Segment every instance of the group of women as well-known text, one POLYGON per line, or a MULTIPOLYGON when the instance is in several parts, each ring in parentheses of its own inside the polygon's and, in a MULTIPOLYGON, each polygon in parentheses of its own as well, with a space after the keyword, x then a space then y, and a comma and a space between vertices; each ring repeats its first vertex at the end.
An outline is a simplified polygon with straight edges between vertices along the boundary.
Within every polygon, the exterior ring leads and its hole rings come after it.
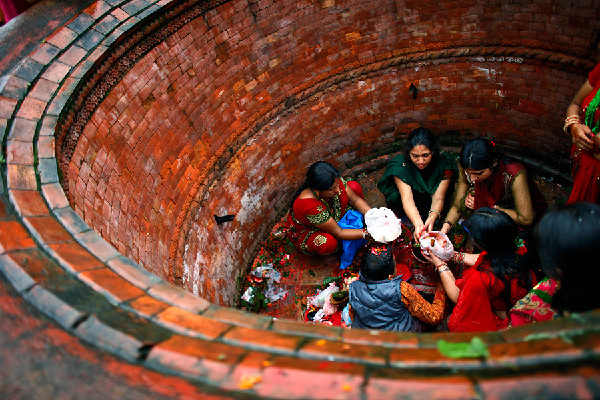
MULTIPOLYGON (((564 130, 573 137, 574 187, 564 209, 545 214, 547 206, 544 197, 521 163, 504 156, 487 138, 476 138, 465 143, 458 158, 440 151, 433 132, 423 127, 410 132, 403 153, 391 159, 377 186, 396 215, 414 228, 414 239, 435 231, 446 234, 462 219, 474 247, 474 253, 454 252, 449 260, 443 260, 432 251, 425 256, 440 273, 440 288, 454 305, 447 324, 450 331, 489 331, 547 319, 570 312, 584 311, 600 307, 600 301, 594 294, 594 286, 600 270, 593 265, 596 259, 594 252, 600 245, 600 131, 600 64, 591 73, 568 109, 564 130), (519 237, 527 242, 528 253, 518 252, 516 243, 519 237), (447 263, 460 266, 461 276, 455 277, 447 263)), ((305 182, 296 194, 288 217, 289 237, 299 250, 309 254, 327 255, 336 251, 340 240, 366 238, 367 229, 342 229, 337 224, 349 206, 363 213, 370 209, 357 182, 345 182, 336 168, 322 161, 310 166, 305 182)), ((389 248, 375 246, 365 253, 359 281, 350 286, 350 303, 353 309, 353 327, 399 330, 419 330, 415 318, 427 323, 438 323, 444 304, 438 292, 433 304, 427 302, 398 277, 394 277, 389 248)))

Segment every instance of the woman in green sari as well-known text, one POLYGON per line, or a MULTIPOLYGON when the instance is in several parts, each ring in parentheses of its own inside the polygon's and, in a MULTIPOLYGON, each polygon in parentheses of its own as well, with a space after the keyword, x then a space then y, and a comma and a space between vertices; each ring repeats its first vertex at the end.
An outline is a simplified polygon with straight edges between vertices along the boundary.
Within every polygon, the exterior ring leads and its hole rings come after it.
POLYGON ((417 128, 411 132, 405 144, 404 153, 396 156, 389 162, 383 175, 376 186, 384 194, 388 208, 392 209, 399 218, 407 217, 412 223, 414 227, 414 235, 417 240, 423 232, 432 231, 436 220, 447 212, 458 174, 458 170, 455 157, 450 154, 441 153, 433 132, 426 128, 417 128))

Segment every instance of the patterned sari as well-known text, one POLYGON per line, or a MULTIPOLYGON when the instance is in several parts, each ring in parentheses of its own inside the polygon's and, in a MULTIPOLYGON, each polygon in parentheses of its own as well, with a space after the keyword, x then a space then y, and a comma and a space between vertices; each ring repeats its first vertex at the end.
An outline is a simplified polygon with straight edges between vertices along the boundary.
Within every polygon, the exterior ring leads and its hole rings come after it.
MULTIPOLYGON (((297 249, 306 254, 330 254, 337 249, 338 240, 328 233, 320 230, 315 226, 325 222, 331 218, 338 222, 346 212, 349 200, 346 189, 346 185, 341 178, 339 181, 340 194, 327 199, 303 198, 296 198, 288 215, 287 220, 288 236, 297 249)), ((357 182, 352 181, 347 183, 358 195, 362 197, 362 190, 357 182)))
POLYGON ((528 293, 525 297, 518 301, 510 311, 510 325, 514 327, 532 323, 550 320, 558 315, 551 305, 552 299, 559 287, 558 282, 550 278, 545 278, 528 293))

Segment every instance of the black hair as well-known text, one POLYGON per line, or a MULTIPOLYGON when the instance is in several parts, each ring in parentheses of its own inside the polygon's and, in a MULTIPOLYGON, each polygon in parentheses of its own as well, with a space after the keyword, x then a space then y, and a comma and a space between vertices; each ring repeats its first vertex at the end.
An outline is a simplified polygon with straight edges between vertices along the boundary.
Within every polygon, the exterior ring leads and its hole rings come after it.
POLYGON ((534 230, 534 235, 543 269, 548 276, 560 282, 560 288, 553 298, 552 306, 560 313, 564 311, 582 312, 596 308, 600 308, 600 296, 598 296, 598 283, 600 279, 600 273, 598 251, 600 247, 600 205, 588 203, 574 203, 566 206, 559 210, 548 213, 541 220, 534 230))
POLYGON ((468 140, 463 146, 459 159, 460 164, 464 169, 481 170, 494 167, 494 162, 500 160, 507 162, 504 156, 497 150, 495 145, 490 141, 484 138, 475 138, 477 139, 468 140))
POLYGON ((361 260, 361 273, 364 278, 375 281, 378 281, 386 279, 391 275, 395 275, 395 262, 391 244, 375 244, 367 248, 361 260))
POLYGON ((404 145, 404 156, 407 161, 411 161, 410 153, 413 148, 419 145, 422 145, 426 147, 430 150, 432 155, 432 159, 430 165, 432 165, 436 162, 438 158, 440 153, 440 149, 435 136, 433 132, 427 128, 420 127, 411 131, 404 145))
POLYGON ((486 257, 490 264, 493 275, 505 284, 503 295, 507 305, 511 306, 509 278, 519 278, 521 286, 528 289, 532 288, 532 274, 526 261, 527 259, 516 254, 517 246, 515 241, 519 232, 519 227, 509 215, 502 211, 492 208, 484 207, 477 210, 465 224, 465 227, 468 231, 475 245, 488 253, 486 257))
POLYGON ((340 171, 331 164, 324 161, 319 161, 314 163, 308 168, 305 179, 303 183, 293 196, 292 203, 300 194, 304 190, 308 188, 315 190, 322 191, 330 189, 334 183, 336 179, 340 177, 341 175, 340 171))

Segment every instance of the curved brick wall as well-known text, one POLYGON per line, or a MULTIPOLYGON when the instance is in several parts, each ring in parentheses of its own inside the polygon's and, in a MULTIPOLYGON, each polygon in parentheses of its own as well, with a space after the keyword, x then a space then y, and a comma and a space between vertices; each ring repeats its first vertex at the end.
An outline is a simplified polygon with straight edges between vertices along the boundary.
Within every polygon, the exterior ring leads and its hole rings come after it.
POLYGON ((179 391, 206 391, 218 395, 300 398, 391 398, 395 397, 454 398, 593 398, 599 396, 599 312, 530 327, 480 335, 490 350, 489 359, 447 359, 436 350, 437 340, 469 341, 473 335, 430 334, 422 335, 343 330, 267 318, 217 306, 231 303, 236 295, 233 280, 246 265, 263 232, 278 218, 309 163, 324 157, 346 168, 388 146, 416 125, 427 124, 452 141, 476 134, 494 134, 503 143, 559 163, 566 159, 567 139, 560 134, 563 111, 593 64, 588 58, 588 39, 598 26, 599 1, 587 1, 566 9, 562 2, 481 6, 474 2, 269 2, 121 1, 96 2, 49 37, 0 82, 0 127, 4 134, 6 190, 0 221, 0 272, 22 299, 94 349, 107 350, 125 363, 187 380, 193 387, 177 386, 179 391), (236 214, 235 222, 216 227, 212 214, 236 214), (412 82, 420 89, 416 101, 407 92, 412 82))
POLYGON ((86 99, 63 115, 57 150, 71 206, 91 227, 124 254, 157 275, 217 304, 233 305, 236 297, 236 279, 244 270, 258 241, 285 206, 308 164, 324 157, 340 165, 384 148, 420 123, 441 132, 452 131, 458 137, 477 134, 494 135, 499 142, 535 151, 537 155, 564 159, 567 140, 557 134, 562 121, 562 114, 591 62, 585 59, 596 20, 579 18, 575 37, 563 35, 563 27, 585 13, 585 7, 554 13, 549 6, 480 6, 451 3, 441 9, 433 2, 404 2, 391 7, 387 2, 363 1, 300 3, 255 3, 233 2, 185 4, 137 29, 136 33, 113 44, 114 53, 99 61, 103 75, 112 77, 85 86, 86 99), (236 222, 217 228, 212 215, 236 214, 236 222), (415 101, 407 92, 411 82, 420 90, 415 101), (127 59, 125 68, 115 54, 127 59))

